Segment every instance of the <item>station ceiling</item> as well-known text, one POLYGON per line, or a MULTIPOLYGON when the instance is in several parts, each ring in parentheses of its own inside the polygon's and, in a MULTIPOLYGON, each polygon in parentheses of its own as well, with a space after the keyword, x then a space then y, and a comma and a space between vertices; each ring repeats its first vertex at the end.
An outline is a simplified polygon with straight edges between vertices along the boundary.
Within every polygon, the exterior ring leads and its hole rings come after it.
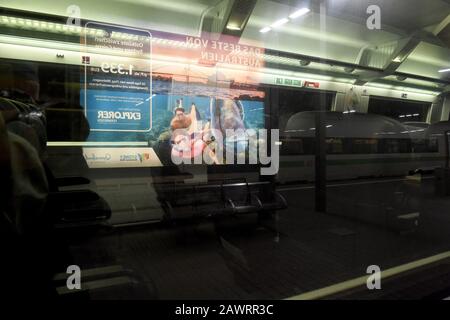
POLYGON ((349 68, 340 72, 352 73, 358 80, 355 84, 361 84, 381 78, 390 79, 398 73, 420 77, 433 81, 444 87, 450 85, 450 72, 438 72, 450 67, 450 0, 258 0, 112 0, 76 0, 45 1, 29 0, 0 0, 1 7, 67 16, 67 7, 74 4, 80 7, 82 19, 121 24, 130 26, 197 36, 205 32, 226 32, 239 36, 241 43, 255 44, 272 51, 288 53, 306 61, 308 57, 324 59, 328 64, 331 71, 333 62, 357 66, 362 70, 353 71, 349 68), (371 5, 377 5, 381 10, 381 30, 369 30, 366 24, 369 15, 366 9, 371 5), (309 8, 310 12, 270 31, 265 33, 259 32, 263 28, 269 26, 280 19, 287 17, 298 9, 305 7, 309 8), (228 30, 227 26, 234 19, 239 19, 240 30, 228 30))

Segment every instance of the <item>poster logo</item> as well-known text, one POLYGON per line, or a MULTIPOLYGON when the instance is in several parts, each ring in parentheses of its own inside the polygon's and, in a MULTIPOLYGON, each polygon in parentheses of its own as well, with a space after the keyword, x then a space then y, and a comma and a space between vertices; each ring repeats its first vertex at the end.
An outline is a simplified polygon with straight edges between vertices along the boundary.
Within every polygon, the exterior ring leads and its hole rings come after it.
POLYGON ((150 159, 150 154, 148 153, 141 153, 143 154, 138 154, 139 161, 142 163, 144 161, 146 161, 150 159))
POLYGON ((125 161, 125 162, 129 161, 133 162, 138 162, 142 163, 145 161, 151 160, 150 159, 150 154, 148 153, 138 153, 136 154, 125 154, 120 156, 120 161, 125 161))
POLYGON ((90 57, 88 56, 82 56, 82 64, 90 64, 90 57))
POLYGON ((126 147, 115 148, 111 147, 83 147, 83 153, 89 168, 110 168, 133 167, 154 167, 163 166, 159 158, 156 154, 153 148, 143 147, 130 148, 126 147))

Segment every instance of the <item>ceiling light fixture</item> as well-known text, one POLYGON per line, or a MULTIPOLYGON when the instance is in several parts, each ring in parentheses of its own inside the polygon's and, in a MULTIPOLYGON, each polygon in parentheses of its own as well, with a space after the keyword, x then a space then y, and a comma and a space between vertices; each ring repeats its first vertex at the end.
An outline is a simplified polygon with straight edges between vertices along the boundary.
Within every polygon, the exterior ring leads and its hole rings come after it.
POLYGON ((272 29, 269 27, 265 27, 261 29, 260 30, 261 33, 266 33, 270 31, 272 29))
POLYGON ((309 11, 310 13, 310 9, 308 8, 302 8, 294 12, 290 15, 289 16, 290 19, 295 19, 308 13, 309 11))
POLYGON ((236 31, 240 31, 241 29, 240 27, 233 24, 229 24, 225 27, 229 30, 236 31))
MULTIPOLYGON (((265 27, 259 30, 262 33, 266 33, 270 31, 275 28, 279 27, 287 23, 292 20, 304 15, 311 11, 309 8, 302 8, 295 11, 291 14, 290 13, 289 18, 283 18, 276 21, 269 26, 271 27, 265 27)), ((228 25, 227 27, 229 29, 230 29, 228 25)))
POLYGON ((441 73, 450 72, 450 68, 446 68, 448 69, 442 69, 437 72, 441 73))
POLYGON ((278 20, 274 22, 274 23, 270 25, 272 28, 276 28, 281 26, 287 23, 288 21, 289 23, 289 19, 288 18, 284 18, 279 20, 278 20))

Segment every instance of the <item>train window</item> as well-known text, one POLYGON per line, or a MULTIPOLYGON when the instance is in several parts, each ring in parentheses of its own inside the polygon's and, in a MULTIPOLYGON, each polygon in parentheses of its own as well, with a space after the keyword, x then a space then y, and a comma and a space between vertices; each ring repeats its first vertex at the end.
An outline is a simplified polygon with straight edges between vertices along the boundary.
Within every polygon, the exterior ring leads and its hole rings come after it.
POLYGON ((394 139, 379 139, 380 145, 379 153, 387 154, 392 153, 407 153, 411 152, 412 148, 411 144, 411 140, 407 139, 396 139, 392 138, 394 139))
POLYGON ((383 153, 399 153, 400 151, 400 146, 397 139, 387 139, 385 140, 384 141, 384 148, 383 153))
POLYGON ((415 139, 411 140, 411 148, 413 153, 435 153, 439 151, 439 147, 437 138, 433 137, 429 139, 415 139))
POLYGON ((358 154, 368 154, 377 153, 378 147, 378 140, 376 139, 351 139, 351 153, 358 154))
POLYGON ((435 137, 433 137, 428 140, 428 152, 439 152, 439 146, 438 139, 435 137))
POLYGON ((272 89, 273 94, 278 97, 277 101, 279 109, 279 121, 278 125, 281 130, 285 130, 286 125, 290 117, 298 112, 319 110, 317 109, 322 105, 327 111, 331 110, 335 93, 320 91, 316 91, 292 89, 280 88, 277 87, 272 89))
POLYGON ((280 151, 281 155, 295 155, 304 154, 303 145, 303 140, 301 139, 289 138, 285 138, 283 139, 282 140, 282 146, 280 151))
POLYGON ((402 153, 410 153, 411 151, 411 140, 409 139, 398 139, 399 148, 399 152, 402 153))
MULTIPOLYGON (((10 298, 73 300, 189 300, 164 309, 172 315, 206 315, 220 304, 193 307, 192 299, 267 300, 410 298, 445 298, 450 295, 450 268, 450 161, 444 137, 450 130, 450 68, 448 54, 450 0, 351 1, 347 0, 227 0, 101 0, 95 1, 3 0, 0 9, 0 240, 2 291, 10 298), (383 275, 387 272, 393 275, 388 282, 383 275)), ((265 308, 240 310, 238 305, 233 311, 251 315, 265 308)))
POLYGON ((327 153, 330 154, 340 154, 344 153, 344 146, 343 139, 341 138, 328 138, 326 142, 327 144, 327 153))
POLYGON ((396 99, 392 99, 381 97, 371 96, 369 102, 368 113, 370 113, 387 116, 401 122, 406 122, 415 121, 422 122, 426 121, 428 112, 431 106, 431 103, 396 99))
POLYGON ((429 141, 426 139, 413 139, 411 140, 412 152, 415 153, 420 153, 429 152, 429 141))
POLYGON ((280 155, 310 155, 314 154, 315 150, 315 139, 311 137, 295 138, 281 138, 282 142, 282 146, 280 149, 280 155))

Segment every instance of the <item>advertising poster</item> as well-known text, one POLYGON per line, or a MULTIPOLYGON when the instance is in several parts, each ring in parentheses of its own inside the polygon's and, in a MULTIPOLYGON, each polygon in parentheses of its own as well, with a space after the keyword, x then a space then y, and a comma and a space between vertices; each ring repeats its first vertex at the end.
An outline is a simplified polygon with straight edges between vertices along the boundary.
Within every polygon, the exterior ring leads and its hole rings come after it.
MULTIPOLYGON (((132 33, 108 27, 94 26, 103 30, 103 35, 86 41, 89 49, 83 62, 85 66, 84 85, 80 98, 91 129, 88 141, 101 143, 121 142, 122 146, 113 150, 106 147, 84 148, 84 155, 90 167, 114 167, 174 165, 172 156, 177 153, 182 153, 184 157, 195 157, 214 141, 211 129, 220 130, 225 138, 226 130, 264 129, 264 92, 258 90, 257 80, 250 76, 257 73, 222 68, 218 69, 216 65, 226 63, 233 64, 246 68, 258 69, 262 65, 255 54, 259 54, 261 49, 238 45, 233 38, 228 42, 185 37, 185 42, 179 42, 184 38, 177 36, 180 41, 171 40, 170 44, 181 46, 181 50, 168 50, 162 41, 142 32, 132 33), (192 58, 196 65, 190 65, 152 60, 155 52, 176 61, 180 58, 192 58), (98 48, 110 50, 112 57, 100 60, 93 49, 98 48), (190 136, 187 140, 174 134, 179 128, 189 132, 190 136), (115 54, 122 56, 123 60, 117 60, 115 54), (186 150, 192 151, 186 155, 186 150)), ((240 145, 242 150, 246 148, 246 141, 237 141, 241 138, 223 141, 225 148, 240 145)), ((222 164, 226 161, 220 157, 214 157, 213 164, 222 164)))
MULTIPOLYGON (((207 135, 209 130, 213 128, 222 131, 224 138, 226 129, 256 129, 264 129, 264 93, 251 88, 231 88, 229 83, 210 83, 206 78, 188 78, 178 76, 154 74, 154 93, 153 104, 154 116, 153 127, 147 136, 149 144, 155 149, 163 164, 171 164, 171 153, 173 149, 182 146, 173 134, 175 129, 184 129, 189 130, 192 126, 196 126, 195 135, 190 143, 197 146, 203 146, 200 140, 208 141, 207 135)), ((192 150, 192 157, 196 156, 196 150, 192 150)))

